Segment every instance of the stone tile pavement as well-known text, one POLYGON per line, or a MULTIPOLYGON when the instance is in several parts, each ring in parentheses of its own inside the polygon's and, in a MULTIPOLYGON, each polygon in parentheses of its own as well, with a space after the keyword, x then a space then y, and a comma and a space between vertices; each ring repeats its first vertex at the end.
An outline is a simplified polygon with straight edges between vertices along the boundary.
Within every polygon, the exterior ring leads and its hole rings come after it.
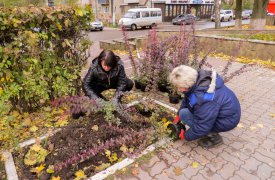
MULTIPOLYGON (((144 180, 156 179, 165 180, 173 179, 175 180, 188 179, 197 180, 207 179, 216 180, 228 179, 232 180, 245 179, 253 180, 262 179, 275 180, 275 86, 275 71, 267 68, 259 67, 249 72, 244 73, 236 77, 226 84, 236 93, 240 101, 242 110, 242 116, 238 127, 228 132, 221 133, 224 143, 212 149, 204 149, 198 146, 196 141, 189 142, 180 140, 170 144, 167 148, 156 152, 149 160, 128 167, 130 173, 119 173, 112 178, 119 180, 133 180, 137 179, 144 180)), ((209 61, 219 71, 225 62, 219 59, 210 58, 209 61)), ((127 73, 130 74, 130 64, 126 55, 122 57, 128 69, 127 73)), ((234 63, 232 66, 232 71, 239 67, 241 63, 234 63)), ((94 54, 99 53, 92 50, 94 54)))

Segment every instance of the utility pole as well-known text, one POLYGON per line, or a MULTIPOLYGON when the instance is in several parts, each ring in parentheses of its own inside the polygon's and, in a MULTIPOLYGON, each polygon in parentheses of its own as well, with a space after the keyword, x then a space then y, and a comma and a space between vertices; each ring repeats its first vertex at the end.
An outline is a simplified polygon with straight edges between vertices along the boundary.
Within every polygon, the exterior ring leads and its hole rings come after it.
POLYGON ((98 18, 98 8, 97 10, 98 6, 98 0, 95 0, 95 15, 96 15, 95 19, 98 18))
POLYGON ((214 3, 215 17, 215 29, 217 29, 221 27, 220 16, 220 12, 221 0, 216 0, 214 1, 215 5, 214 3))
POLYGON ((114 9, 115 0, 111 0, 111 9, 112 19, 112 23, 114 27, 115 25, 115 7, 114 9))

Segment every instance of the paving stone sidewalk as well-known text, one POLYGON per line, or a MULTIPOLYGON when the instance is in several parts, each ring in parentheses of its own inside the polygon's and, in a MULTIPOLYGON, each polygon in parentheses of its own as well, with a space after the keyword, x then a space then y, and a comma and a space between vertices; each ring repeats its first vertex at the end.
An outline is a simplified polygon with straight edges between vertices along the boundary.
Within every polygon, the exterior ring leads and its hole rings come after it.
MULTIPOLYGON (((242 115, 240 123, 235 129, 228 132, 221 133, 224 143, 217 147, 207 150, 198 146, 196 141, 189 142, 180 140, 173 143, 167 148, 158 152, 148 161, 128 167, 131 172, 126 174, 120 173, 112 178, 124 180, 130 180, 138 179, 142 180, 157 179, 164 180, 172 179, 176 180, 187 179, 196 179, 200 180, 205 179, 217 180, 228 179, 236 180, 240 179, 251 180, 262 179, 275 180, 275 111, 275 71, 267 68, 260 67, 248 72, 244 73, 236 77, 226 84, 236 93, 240 101, 242 110, 242 115)), ((208 61, 219 71, 225 62, 211 57, 208 61)), ((127 56, 121 56, 125 62, 128 75, 131 73, 130 63, 127 56)), ((240 67, 241 63, 233 63, 231 72, 240 67)), ((93 51, 92 54, 96 54, 99 52, 93 51)))

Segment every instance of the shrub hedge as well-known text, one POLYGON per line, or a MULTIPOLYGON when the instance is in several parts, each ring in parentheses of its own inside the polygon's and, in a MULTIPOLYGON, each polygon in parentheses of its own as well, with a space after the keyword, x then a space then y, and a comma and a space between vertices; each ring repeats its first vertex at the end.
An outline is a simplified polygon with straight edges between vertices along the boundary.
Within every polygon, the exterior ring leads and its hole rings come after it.
POLYGON ((0 8, 0 102, 0 115, 8 112, 12 109, 16 109, 22 112, 30 112, 42 106, 50 100, 66 95, 72 95, 79 94, 81 89, 81 81, 80 72, 88 57, 88 49, 91 44, 87 38, 85 31, 88 22, 93 19, 93 14, 90 7, 81 8, 77 7, 64 7, 33 7, 11 8, 0 8))

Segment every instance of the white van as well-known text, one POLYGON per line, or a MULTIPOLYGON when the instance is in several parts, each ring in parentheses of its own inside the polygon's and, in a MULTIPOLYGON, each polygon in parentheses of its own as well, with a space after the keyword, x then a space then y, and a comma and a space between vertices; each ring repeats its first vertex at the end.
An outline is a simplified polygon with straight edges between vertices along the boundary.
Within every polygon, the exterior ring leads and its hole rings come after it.
POLYGON ((143 28, 148 27, 153 28, 151 27, 156 26, 162 23, 162 13, 160 8, 136 8, 132 9, 129 9, 127 13, 119 20, 119 25, 126 28, 130 28, 132 30, 136 30, 138 26, 143 28))

